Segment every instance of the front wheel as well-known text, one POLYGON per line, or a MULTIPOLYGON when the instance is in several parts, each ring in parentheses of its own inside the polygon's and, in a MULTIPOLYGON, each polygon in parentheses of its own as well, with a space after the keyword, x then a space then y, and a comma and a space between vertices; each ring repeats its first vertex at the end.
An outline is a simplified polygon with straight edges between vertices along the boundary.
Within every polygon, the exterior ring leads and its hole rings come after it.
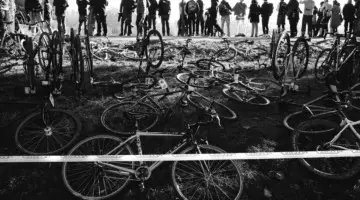
POLYGON ((334 62, 336 58, 332 52, 332 50, 330 49, 324 49, 319 55, 316 60, 314 69, 315 75, 316 80, 323 82, 325 79, 327 74, 333 69, 334 69, 334 62))
POLYGON ((229 47, 231 48, 221 49, 215 53, 213 57, 218 61, 222 62, 226 61, 230 61, 234 59, 236 57, 237 53, 237 51, 233 48, 229 47))
POLYGON ((18 127, 15 133, 15 141, 19 149, 26 153, 35 155, 48 154, 52 154, 57 153, 63 150, 71 145, 75 140, 80 133, 81 125, 79 119, 77 118, 71 113, 64 110, 56 109, 51 109, 46 112, 47 113, 37 112, 30 115, 24 120, 21 123, 18 127), (46 122, 43 121, 46 116, 46 122))
POLYGON ((297 39, 293 47, 293 64, 294 64, 293 68, 294 77, 298 79, 304 76, 305 73, 308 67, 309 59, 309 46, 305 38, 303 37, 301 37, 297 39))
POLYGON ((147 37, 146 56, 149 65, 153 68, 159 68, 162 63, 164 59, 164 45, 161 34, 157 31, 156 30, 152 30, 148 33, 147 37))
MULTIPOLYGON (((182 199, 192 199, 196 196, 196 199, 206 199, 229 200, 237 200, 240 198, 243 188, 243 177, 240 170, 239 163, 232 160, 216 160, 212 161, 177 161, 173 163, 172 170, 172 178, 174 186, 177 192, 182 199)), ((224 153, 226 152, 217 147, 208 145, 200 145, 187 148, 180 154, 213 154, 224 153)))
MULTIPOLYGON (((318 151, 321 155, 321 151, 332 151, 351 150, 358 151, 360 148, 360 141, 354 136, 352 132, 345 130, 339 138, 332 144, 327 144, 336 137, 338 128, 334 123, 326 120, 310 120, 312 121, 307 121, 299 125, 293 136, 292 141, 293 149, 296 151, 318 151), (304 131, 316 129, 319 127, 328 127, 328 129, 332 129, 335 131, 314 134, 304 132, 304 131)), ((360 170, 360 158, 343 157, 345 158, 326 158, 308 159, 302 158, 299 162, 309 170, 315 174, 325 178, 338 180, 350 178, 357 174, 360 170)))
MULTIPOLYGON (((96 200, 105 199, 115 195, 121 191, 127 185, 130 180, 131 174, 127 172, 116 169, 120 167, 128 169, 134 169, 134 162, 88 162, 80 163, 72 162, 70 163, 64 163, 62 167, 62 176, 65 186, 73 195, 83 199, 89 199, 96 200)), ((71 149, 68 155, 76 156, 97 155, 133 155, 132 151, 128 145, 118 146, 123 142, 118 138, 113 136, 101 135, 88 138, 80 142, 71 149)))

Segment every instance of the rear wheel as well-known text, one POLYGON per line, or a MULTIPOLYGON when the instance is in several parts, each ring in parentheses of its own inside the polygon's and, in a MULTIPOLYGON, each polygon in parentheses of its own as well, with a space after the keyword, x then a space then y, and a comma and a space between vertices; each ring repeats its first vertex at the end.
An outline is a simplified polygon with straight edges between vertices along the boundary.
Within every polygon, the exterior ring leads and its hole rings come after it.
MULTIPOLYGON (((82 163, 70 162, 68 163, 64 163, 62 167, 62 177, 66 187, 72 194, 82 199, 91 199, 96 200, 105 199, 115 195, 124 189, 130 180, 131 174, 127 172, 114 168, 117 167, 122 167, 128 169, 134 169, 134 162, 86 162, 82 163)), ((133 155, 132 151, 128 145, 117 147, 123 142, 118 137, 103 135, 100 135, 91 137, 84 140, 75 145, 67 155, 75 156, 98 155, 133 155)))
POLYGON ((41 67, 44 71, 49 72, 49 70, 51 62, 51 52, 50 54, 51 46, 51 40, 49 35, 47 32, 43 32, 40 37, 38 47, 38 55, 39 63, 41 67))
POLYGON ((334 69, 335 61, 336 57, 335 59, 334 53, 331 53, 332 50, 330 49, 324 49, 319 55, 316 60, 314 69, 315 75, 316 80, 321 81, 321 82, 325 80, 326 76, 330 71, 330 70, 334 69))
MULTIPOLYGON (((326 120, 311 120, 303 123, 298 126, 292 139, 293 147, 294 151, 316 151, 320 153, 323 151, 333 151, 350 150, 359 151, 360 147, 360 142, 349 130, 345 130, 339 138, 334 142, 336 143, 330 145, 329 143, 338 133, 338 126, 331 122, 326 120), (328 127, 326 128, 334 130, 330 132, 315 133, 307 133, 304 131, 320 129, 324 127, 328 127)), ((346 158, 328 158, 306 159, 304 158, 300 159, 300 163, 304 165, 310 171, 319 176, 331 179, 345 179, 350 178, 357 174, 360 170, 360 158, 344 157, 346 158)))
MULTIPOLYGON (((243 177, 240 170, 239 163, 232 160, 216 160, 212 161, 174 161, 172 168, 172 178, 175 189, 182 199, 191 199, 196 196, 196 199, 206 199, 229 200, 237 200, 240 198, 243 188, 243 177)), ((181 154, 213 154, 226 153, 221 148, 208 145, 201 145, 185 149, 181 154)))
POLYGON ((158 68, 162 64, 164 57, 164 45, 161 34, 158 31, 154 30, 150 30, 147 37, 146 55, 147 61, 148 59, 148 64, 153 68, 158 68))
POLYGON ((203 97, 194 93, 192 94, 187 95, 187 100, 195 107, 201 110, 205 111, 206 114, 209 114, 209 111, 213 110, 217 111, 216 112, 219 116, 220 117, 224 119, 228 119, 232 120, 237 118, 236 113, 232 110, 226 106, 221 103, 203 97))
POLYGON ((309 61, 309 46, 305 38, 303 37, 301 37, 297 39, 294 45, 292 51, 293 51, 293 55, 294 73, 294 77, 299 79, 299 78, 303 77, 307 69, 309 61))
POLYGON ((284 32, 278 41, 275 48, 274 53, 272 60, 272 65, 274 78, 277 80, 281 79, 284 75, 285 73, 285 69, 288 63, 287 64, 288 58, 287 60, 288 55, 290 52, 290 37, 288 33, 284 32))
POLYGON ((127 135, 134 134, 137 129, 140 131, 146 131, 150 129, 155 126, 158 120, 158 113, 156 109, 149 105, 144 103, 122 102, 111 106, 104 111, 101 117, 101 122, 104 127, 109 131, 116 134, 127 135), (136 129, 136 122, 138 126, 136 129))

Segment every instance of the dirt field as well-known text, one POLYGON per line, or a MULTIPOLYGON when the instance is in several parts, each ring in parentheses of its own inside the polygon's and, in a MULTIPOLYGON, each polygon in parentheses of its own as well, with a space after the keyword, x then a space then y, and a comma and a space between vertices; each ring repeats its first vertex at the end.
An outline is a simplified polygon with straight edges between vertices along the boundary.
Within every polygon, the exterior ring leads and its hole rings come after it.
MULTIPOLYGON (((241 199, 257 200, 266 199, 286 200, 291 199, 316 199, 320 200, 349 199, 360 199, 360 177, 344 181, 331 181, 320 178, 310 173, 296 160, 256 160, 254 161, 241 161, 242 171, 245 177, 245 185, 243 194, 241 199), (281 180, 269 175, 270 171, 278 172, 283 175, 281 180)), ((232 102, 218 95, 221 88, 214 88, 210 94, 205 91, 204 93, 219 99, 237 113, 238 117, 237 121, 224 121, 224 131, 214 126, 204 128, 202 132, 207 136, 210 144, 217 146, 229 152, 264 152, 291 151, 291 133, 282 124, 283 117, 296 110, 296 107, 286 107, 275 104, 265 107, 253 107, 232 102)), ((70 199, 77 199, 65 187, 62 180, 60 164, 0 164, 0 199, 40 199, 70 199)), ((56 99, 59 106, 72 110, 82 121, 82 132, 76 142, 93 135, 108 134, 101 124, 100 119, 101 114, 105 108, 117 102, 103 90, 97 89, 90 91, 80 99, 75 98, 73 86, 70 82, 66 82, 62 97, 56 99)), ((163 200, 177 199, 170 177, 170 163, 166 163, 155 171, 150 180, 146 183, 148 199, 163 200)), ((11 110, 16 117, 12 124, 0 131, 1 135, 0 148, 1 155, 23 155, 16 147, 14 140, 14 133, 17 125, 25 115, 26 111, 31 109, 32 105, 0 104, 0 110, 11 110)), ((135 74, 138 66, 136 62, 117 60, 116 62, 106 61, 95 61, 95 72, 98 78, 102 80, 109 79, 110 76, 122 80, 135 74)), ((23 97, 23 85, 21 72, 0 76, 0 92, 2 101, 32 101, 39 98, 23 97)), ((298 102, 306 102, 322 93, 324 87, 313 79, 310 71, 301 82, 301 87, 311 86, 311 95, 294 94, 287 97, 298 102)), ((207 57, 223 44, 209 40, 199 40, 193 42, 190 47, 196 54, 189 61, 207 57)), ((154 141, 144 141, 151 145, 147 147, 151 153, 165 153, 169 148, 169 140, 158 140, 154 141)), ((124 192, 111 199, 140 199, 136 183, 129 185, 124 192)), ((173 68, 178 65, 179 59, 175 50, 172 57, 168 57, 162 67, 173 68)), ((245 73, 250 77, 260 76, 272 78, 272 74, 267 68, 245 73)), ((241 67, 245 66, 252 67, 258 63, 250 63, 238 59, 230 63, 225 63, 225 67, 232 66, 241 67)), ((177 84, 173 74, 167 74, 166 78, 171 88, 176 88, 177 84)), ((182 39, 169 40, 165 41, 171 45, 180 45, 184 43, 182 39)), ((254 46, 267 45, 269 41, 261 40, 256 42, 254 46)), ((115 42, 122 45, 128 41, 119 40, 115 42)), ((309 67, 313 66, 315 58, 312 57, 309 67)), ((65 65, 69 65, 68 57, 65 57, 65 65)), ((170 123, 176 125, 175 120, 170 123)), ((67 71, 71 70, 67 67, 67 71)))

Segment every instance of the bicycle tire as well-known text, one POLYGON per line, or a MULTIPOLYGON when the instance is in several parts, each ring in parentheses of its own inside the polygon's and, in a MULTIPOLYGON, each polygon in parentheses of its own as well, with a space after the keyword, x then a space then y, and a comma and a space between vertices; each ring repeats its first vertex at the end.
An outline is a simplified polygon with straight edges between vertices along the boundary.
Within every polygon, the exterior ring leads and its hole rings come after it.
POLYGON ((330 71, 333 68, 331 63, 335 60, 334 59, 333 55, 330 55, 332 49, 324 49, 319 55, 316 60, 314 70, 316 80, 322 82, 325 80, 326 76, 330 71), (329 55, 328 54, 323 62, 322 63, 321 60, 320 59, 324 54, 325 56, 328 51, 329 55), (324 67, 324 62, 326 62, 324 67), (320 65, 320 61, 321 63, 320 65), (329 60, 331 61, 328 61, 329 60))
POLYGON ((241 84, 237 84, 235 87, 234 84, 230 84, 232 85, 231 87, 227 87, 222 90, 223 95, 228 98, 232 100, 236 101, 240 103, 244 103, 252 105, 261 106, 265 106, 270 104, 270 100, 254 91, 252 91, 248 89, 242 85, 241 84))
POLYGON ((179 73, 181 74, 177 74, 176 79, 181 83, 185 85, 188 85, 197 88, 207 88, 211 87, 211 83, 210 83, 208 78, 202 78, 191 73, 179 73))
POLYGON ((210 70, 211 66, 212 66, 213 69, 217 71, 223 71, 225 70, 225 66, 219 62, 209 59, 201 59, 197 61, 196 62, 196 66, 202 69, 206 70, 210 70))
MULTIPOLYGON (((153 68, 159 68, 161 65, 164 59, 164 45, 163 40, 161 35, 158 31, 154 30, 150 30, 148 33, 146 41, 146 59, 148 60, 148 64, 153 68), (157 36, 160 43, 160 55, 158 63, 154 63, 151 61, 150 60, 150 53, 148 48, 150 44, 151 43, 150 38, 153 35, 155 35, 156 38, 157 36)), ((158 51, 157 49, 156 51, 158 51)))
POLYGON ((119 85, 115 85, 114 87, 111 87, 112 92, 115 99, 119 99, 120 100, 124 99, 124 97, 117 93, 122 93, 125 87, 126 88, 128 83, 129 85, 134 84, 134 81, 138 83, 137 89, 139 89, 148 90, 153 88, 157 85, 158 81, 156 77, 151 75, 137 75, 139 76, 132 77, 126 80, 121 82, 119 85))
MULTIPOLYGON (((303 122, 311 119, 315 119, 306 111, 297 111, 288 115, 284 118, 283 123, 286 128, 291 131, 294 131, 297 126, 303 122)), ((336 114, 331 114, 333 115, 326 115, 318 117, 319 118, 323 119, 330 120, 335 124, 340 124, 341 120, 340 116, 336 114)), ((321 133, 325 133, 333 131, 333 129, 324 129, 326 130, 307 131, 303 133, 307 133, 312 134, 321 133)))
POLYGON ((214 59, 216 59, 216 61, 223 62, 231 61, 232 60, 236 57, 237 53, 237 52, 234 48, 230 47, 229 48, 221 49, 216 52, 213 56, 214 59))
POLYGON ((205 111, 205 114, 209 114, 210 109, 214 109, 218 115, 220 117, 224 119, 233 120, 237 118, 237 116, 235 112, 234 111, 223 104, 216 101, 213 101, 202 97, 193 93, 192 94, 188 94, 186 97, 189 103, 195 107, 203 111, 205 111), (215 109, 214 107, 215 105, 215 109))
MULTIPOLYGON (((81 124, 78 118, 72 113, 62 109, 49 109, 47 112, 49 118, 54 118, 53 122, 58 122, 56 117, 59 116, 58 120, 61 119, 58 124, 51 123, 51 125, 46 126, 43 121, 43 115, 42 111, 35 112, 25 118, 20 124, 17 128, 15 134, 15 141, 18 148, 24 152, 33 155, 46 155, 58 153, 69 147, 76 139, 80 133, 81 129, 81 124), (41 137, 36 147, 42 142, 42 138, 46 137, 46 151, 42 150, 37 151, 36 149, 30 150, 31 144, 28 148, 22 142, 25 136, 29 137, 38 133, 41 137), (24 132, 24 129, 31 128, 27 126, 32 125, 39 125, 36 127, 32 127, 29 133, 24 132), (65 139, 59 140, 59 136, 65 136, 70 139, 67 142, 65 139), (50 145, 54 145, 54 150, 50 150, 50 145), (66 141, 64 145, 59 143, 66 141), (71 124, 77 127, 70 127, 71 124), (53 143, 50 144, 52 139, 53 143), (52 130, 46 130, 50 128, 52 130), (56 132, 59 135, 55 135, 56 132), (39 132, 36 131, 38 128, 39 132)), ((32 139, 32 140, 36 139, 35 135, 32 139)))
POLYGON ((287 33, 283 33, 283 34, 279 39, 277 42, 276 47, 276 48, 274 51, 274 55, 272 59, 272 69, 274 78, 277 80, 281 79, 284 76, 285 72, 285 68, 287 64, 288 63, 285 63, 287 55, 290 53, 290 37, 287 33), (280 43, 281 45, 283 40, 284 41, 286 46, 286 52, 281 54, 281 56, 285 56, 283 59, 282 63, 284 66, 283 65, 281 70, 280 67, 281 69, 280 63, 278 63, 278 56, 280 56, 280 51, 279 53, 280 47, 280 43), (279 68, 279 73, 278 71, 279 68), (286 55, 283 55, 284 54, 286 55))
POLYGON ((308 67, 309 61, 309 47, 308 43, 305 38, 306 37, 301 37, 297 39, 294 45, 292 50, 294 56, 292 57, 293 59, 294 67, 293 71, 294 75, 295 78, 299 78, 303 77, 308 67), (296 61, 295 59, 299 57, 295 56, 297 55, 296 52, 305 53, 305 62, 303 67, 299 69, 295 69, 296 61), (305 49, 302 49, 302 51, 299 51, 298 48, 299 47, 301 43, 303 43, 305 49))
MULTIPOLYGON (((190 199, 192 194, 187 194, 184 188, 189 189, 187 188, 193 187, 195 191, 199 191, 199 199, 212 199, 223 200, 227 199, 236 200, 240 199, 243 190, 244 180, 239 164, 232 160, 221 161, 220 159, 216 161, 204 161, 204 166, 205 164, 209 163, 208 170, 214 170, 214 172, 209 172, 212 178, 208 179, 205 173, 203 178, 198 178, 203 175, 204 171, 202 171, 200 166, 197 165, 193 167, 186 167, 182 170, 181 167, 183 165, 191 166, 191 163, 195 163, 200 161, 175 161, 172 166, 171 174, 174 187, 178 194, 182 199, 190 199), (223 189, 229 188, 234 194, 230 194, 223 189), (197 179, 192 181, 188 180, 192 178, 197 179), (205 192, 202 197, 201 191, 205 192), (195 173, 192 174, 188 171, 192 171, 195 173), (185 181, 191 182, 186 184, 185 181), (219 195, 219 193, 223 194, 225 195, 219 195), (225 168, 220 170, 221 167, 225 168), (215 195, 213 198, 212 194, 215 195), (217 192, 216 190, 221 190, 217 192), (205 187, 202 189, 200 188, 205 187)), ((215 154, 226 153, 225 151, 217 147, 209 145, 199 145, 190 147, 182 151, 181 154, 191 154, 206 153, 215 154)), ((203 164, 199 165, 203 166, 203 164)))
POLYGON ((61 37, 60 33, 58 31, 54 31, 52 35, 51 45, 53 70, 54 70, 54 77, 56 77, 61 73, 62 73, 63 55, 63 53, 61 37))
POLYGON ((134 125, 134 120, 130 119, 125 119, 128 117, 124 116, 124 111, 120 112, 115 110, 119 108, 117 107, 125 106, 125 108, 136 106, 140 106, 151 110, 149 112, 145 112, 145 117, 142 114, 143 120, 138 122, 139 130, 142 131, 146 131, 154 127, 157 123, 159 118, 159 114, 155 108, 150 105, 144 103, 138 102, 139 103, 131 102, 122 102, 117 104, 116 104, 109 107, 102 113, 101 118, 101 122, 104 128, 113 133, 122 135, 126 136, 131 135, 135 133, 136 129, 134 125), (116 125, 112 124, 107 124, 113 121, 117 123, 116 125), (125 125, 120 124, 121 121, 125 125), (144 122, 147 124, 141 124, 144 122), (108 115, 110 119, 108 120, 108 115), (147 116, 150 115, 150 119, 149 116, 147 116), (154 117, 154 119, 151 118, 154 117))
POLYGON ((77 64, 75 67, 77 67, 75 77, 75 79, 78 91, 80 91, 83 85, 84 81, 84 72, 85 74, 84 67, 84 61, 82 49, 80 37, 78 34, 75 38, 76 42, 76 44, 75 49, 77 53, 76 52, 77 60, 76 58, 77 64))
MULTIPOLYGON (((292 146, 295 151, 318 151, 320 154, 323 149, 320 149, 323 142, 328 142, 337 134, 338 126, 329 121, 325 120, 320 120, 318 119, 304 122, 298 126, 293 135, 292 140, 292 146), (325 126, 334 129, 334 134, 324 133, 312 134, 304 133, 303 129, 304 130, 311 129, 318 126, 325 126), (319 140, 313 146, 308 140, 311 138, 319 140), (306 139, 307 139, 304 149, 301 144, 301 142, 306 139), (324 141, 322 142, 319 145, 319 141, 324 141)), ((356 175, 360 170, 360 158, 330 158, 306 159, 302 158, 299 159, 300 163, 313 173, 321 177, 337 180, 341 180, 350 178, 356 175), (331 169, 330 170, 327 168, 332 168, 331 164, 339 164, 341 168, 346 168, 342 171, 331 169), (351 161, 339 162, 345 159, 352 159, 351 161), (331 163, 324 164, 325 161, 330 161, 331 163), (315 166, 319 164, 321 166, 315 166), (350 163, 352 166, 348 166, 350 163)), ((359 149, 359 140, 350 132, 347 129, 338 140, 341 138, 343 142, 347 143, 357 141, 354 145, 350 145, 351 149, 358 151, 359 149)), ((348 147, 342 147, 349 144, 334 144, 340 147, 336 148, 328 149, 331 150, 345 150, 340 148, 346 148, 348 147)))
POLYGON ((51 60, 51 52, 50 54, 51 42, 50 36, 47 32, 43 32, 40 36, 39 41, 38 47, 39 47, 38 53, 38 57, 40 66, 44 71, 48 73, 50 68, 51 60), (46 52, 46 56, 43 55, 44 52, 46 52))
MULTIPOLYGON (((64 183, 66 187, 73 195, 82 199, 89 199, 96 200, 105 199, 113 196, 117 194, 125 188, 128 184, 130 180, 130 175, 126 175, 120 171, 111 170, 111 168, 104 169, 105 167, 100 166, 100 163, 93 162, 77 163, 68 163, 64 162, 62 166, 62 178, 64 183), (77 185, 76 180, 80 180, 79 177, 84 179, 91 178, 90 174, 93 175, 97 175, 98 181, 93 181, 94 184, 90 187, 90 185, 77 185), (104 184, 102 186, 100 179, 102 178, 104 182, 105 180, 110 181, 107 179, 112 178, 113 185, 109 184, 108 185, 104 184), (78 170, 83 167, 87 168, 100 169, 98 170, 78 170), (107 191, 106 186, 113 186, 114 190, 112 191, 107 191), (97 192, 88 192, 94 186, 96 186, 97 192), (73 173, 70 172, 72 167, 76 169, 73 173), (91 188, 87 190, 84 189, 84 186, 88 186, 91 188), (77 179, 70 180, 70 177, 77 177, 77 179), (107 174, 109 175, 106 180, 105 178, 107 174), (93 196, 89 196, 90 193, 94 194, 93 196), (85 176, 88 172, 89 176, 85 176), (81 177, 79 171, 81 171, 81 177)), ((97 136, 93 136, 79 142, 69 151, 68 155, 79 156, 84 156, 84 152, 88 155, 108 155, 109 152, 103 152, 109 150, 104 148, 106 147, 110 149, 114 148, 122 142, 120 138, 112 136, 106 135, 99 135, 97 136), (101 142, 101 144, 98 144, 97 140, 101 142), (95 147, 99 147, 98 149, 95 147), (99 148, 104 147, 101 149, 99 148)), ((123 152, 118 151, 113 155, 133 155, 131 148, 126 144, 123 152)), ((131 169, 134 169, 134 162, 131 162, 131 166, 129 162, 107 162, 113 165, 121 166, 122 164, 127 165, 125 167, 131 167, 131 169)))

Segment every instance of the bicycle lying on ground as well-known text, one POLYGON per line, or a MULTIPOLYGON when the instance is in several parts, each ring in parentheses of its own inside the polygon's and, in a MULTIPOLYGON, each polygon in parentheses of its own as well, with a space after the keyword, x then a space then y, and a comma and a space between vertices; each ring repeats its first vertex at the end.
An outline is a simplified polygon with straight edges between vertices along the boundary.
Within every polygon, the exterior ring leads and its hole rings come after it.
MULTIPOLYGON (((62 175, 65 185, 71 193, 83 199, 104 199, 115 195, 124 189, 130 181, 136 181, 140 182, 140 188, 143 192, 145 188, 144 182, 150 178, 153 171, 163 163, 161 160, 156 162, 106 162, 84 163, 64 163, 62 169, 62 175), (84 182, 90 183, 84 185, 84 182)), ((208 198, 221 200, 226 199, 236 200, 240 198, 243 188, 243 177, 240 170, 239 163, 231 160, 229 161, 177 161, 173 163, 171 170, 171 174, 173 185, 179 196, 183 199, 191 199, 196 196, 202 199, 208 198)), ((224 153, 222 149, 209 145, 206 140, 199 139, 198 135, 200 127, 210 124, 217 120, 219 125, 222 125, 215 111, 210 114, 212 120, 206 121, 199 121, 194 124, 186 124, 186 130, 182 133, 173 134, 160 132, 143 132, 138 129, 134 130, 132 135, 124 141, 117 137, 105 135, 101 135, 85 139, 76 145, 69 153, 69 155, 135 155, 130 146, 135 143, 138 156, 143 154, 141 137, 148 137, 179 138, 181 142, 165 154, 174 154, 178 153, 185 154, 224 153)), ((128 117, 136 121, 142 118, 145 113, 136 110, 127 112, 128 117)), ((134 126, 137 127, 137 121, 134 126)))

